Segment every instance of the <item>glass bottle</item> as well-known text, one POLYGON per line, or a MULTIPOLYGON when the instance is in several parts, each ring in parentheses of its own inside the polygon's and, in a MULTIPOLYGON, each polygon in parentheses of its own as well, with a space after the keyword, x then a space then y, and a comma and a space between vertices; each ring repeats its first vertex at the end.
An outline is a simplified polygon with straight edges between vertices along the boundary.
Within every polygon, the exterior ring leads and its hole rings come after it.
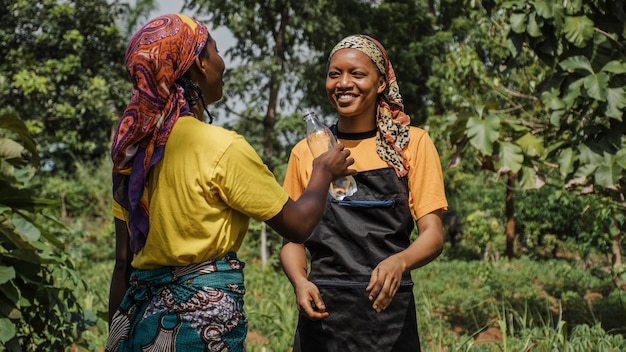
MULTIPOLYGON (((304 119, 307 125, 307 132, 306 139, 309 147, 314 157, 317 157, 331 148, 337 143, 336 138, 329 128, 316 118, 314 112, 309 111, 304 114, 304 119)), ((352 196, 357 190, 357 185, 353 176, 349 175, 335 180, 330 185, 329 192, 332 197, 337 200, 342 200, 346 197, 352 196)))

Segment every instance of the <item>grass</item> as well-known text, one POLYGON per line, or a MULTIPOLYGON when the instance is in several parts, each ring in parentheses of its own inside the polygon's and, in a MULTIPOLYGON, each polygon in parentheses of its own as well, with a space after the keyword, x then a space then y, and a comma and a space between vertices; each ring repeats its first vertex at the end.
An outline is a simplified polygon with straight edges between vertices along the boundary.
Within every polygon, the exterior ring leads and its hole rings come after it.
MULTIPOLYGON (((580 268, 573 262, 565 260, 535 260, 524 258, 491 262, 451 260, 444 257, 413 272, 419 328, 423 351, 443 352, 464 351, 626 351, 626 292, 614 289, 608 276, 580 268)), ((285 275, 277 268, 276 259, 264 268, 255 254, 254 240, 244 242, 240 257, 246 261, 245 276, 247 289, 245 307, 249 321, 248 350, 252 352, 290 352, 297 317, 297 311, 293 291, 285 275)), ((77 260, 78 268, 91 287, 80 291, 81 303, 85 309, 100 313, 100 317, 105 318, 113 258, 102 258, 89 255, 77 260)), ((107 328, 105 321, 100 319, 94 327, 83 333, 82 351, 103 351, 107 328)), ((104 242, 101 236, 91 236, 85 241, 98 241, 100 246, 114 246, 112 228, 100 225, 99 230, 108 232, 104 242)), ((85 248, 90 248, 91 244, 85 243, 85 248)))

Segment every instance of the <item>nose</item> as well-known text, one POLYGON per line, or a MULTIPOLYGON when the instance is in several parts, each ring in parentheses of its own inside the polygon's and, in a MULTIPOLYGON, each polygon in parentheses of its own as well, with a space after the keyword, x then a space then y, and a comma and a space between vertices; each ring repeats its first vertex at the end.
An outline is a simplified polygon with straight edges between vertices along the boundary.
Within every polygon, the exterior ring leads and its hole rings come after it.
POLYGON ((338 78, 337 85, 339 87, 350 87, 352 83, 352 82, 349 75, 350 74, 344 73, 338 78))

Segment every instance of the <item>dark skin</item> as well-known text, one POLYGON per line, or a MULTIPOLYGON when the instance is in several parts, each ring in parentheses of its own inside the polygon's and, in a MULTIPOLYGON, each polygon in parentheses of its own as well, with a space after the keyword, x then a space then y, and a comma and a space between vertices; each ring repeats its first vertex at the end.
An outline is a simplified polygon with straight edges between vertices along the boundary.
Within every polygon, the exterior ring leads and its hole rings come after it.
MULTIPOLYGON (((355 161, 349 157, 350 151, 339 142, 332 149, 316 158, 313 163, 313 172, 307 188, 297 200, 288 199, 280 212, 265 222, 282 236, 292 242, 301 243, 306 240, 321 219, 325 206, 330 182, 338 178, 356 174, 356 170, 348 169, 355 161)), ((204 51, 195 60, 187 74, 196 85, 200 87, 205 101, 209 104, 221 99, 223 82, 224 63, 217 50, 215 42, 210 36, 204 51)), ((130 285, 129 279, 132 269, 131 263, 133 256, 130 248, 128 226, 123 220, 115 219, 116 239, 116 255, 110 291, 109 306, 109 324, 130 285)), ((190 106, 191 114, 195 116, 203 116, 204 108, 200 103, 190 106)))

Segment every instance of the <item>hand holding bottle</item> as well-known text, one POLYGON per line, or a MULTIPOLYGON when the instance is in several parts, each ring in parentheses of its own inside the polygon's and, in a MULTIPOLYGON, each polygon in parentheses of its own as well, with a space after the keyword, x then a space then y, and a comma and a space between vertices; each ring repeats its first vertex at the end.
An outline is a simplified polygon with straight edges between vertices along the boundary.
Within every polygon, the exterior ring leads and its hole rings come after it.
MULTIPOLYGON (((316 119, 313 112, 307 112, 304 116, 307 126, 307 143, 314 157, 318 157, 327 151, 339 148, 343 151, 343 145, 337 141, 334 135, 329 128, 316 119)), ((344 177, 334 178, 329 188, 329 192, 332 197, 338 200, 342 200, 348 196, 352 196, 357 190, 357 186, 353 176, 355 172, 344 177)))

